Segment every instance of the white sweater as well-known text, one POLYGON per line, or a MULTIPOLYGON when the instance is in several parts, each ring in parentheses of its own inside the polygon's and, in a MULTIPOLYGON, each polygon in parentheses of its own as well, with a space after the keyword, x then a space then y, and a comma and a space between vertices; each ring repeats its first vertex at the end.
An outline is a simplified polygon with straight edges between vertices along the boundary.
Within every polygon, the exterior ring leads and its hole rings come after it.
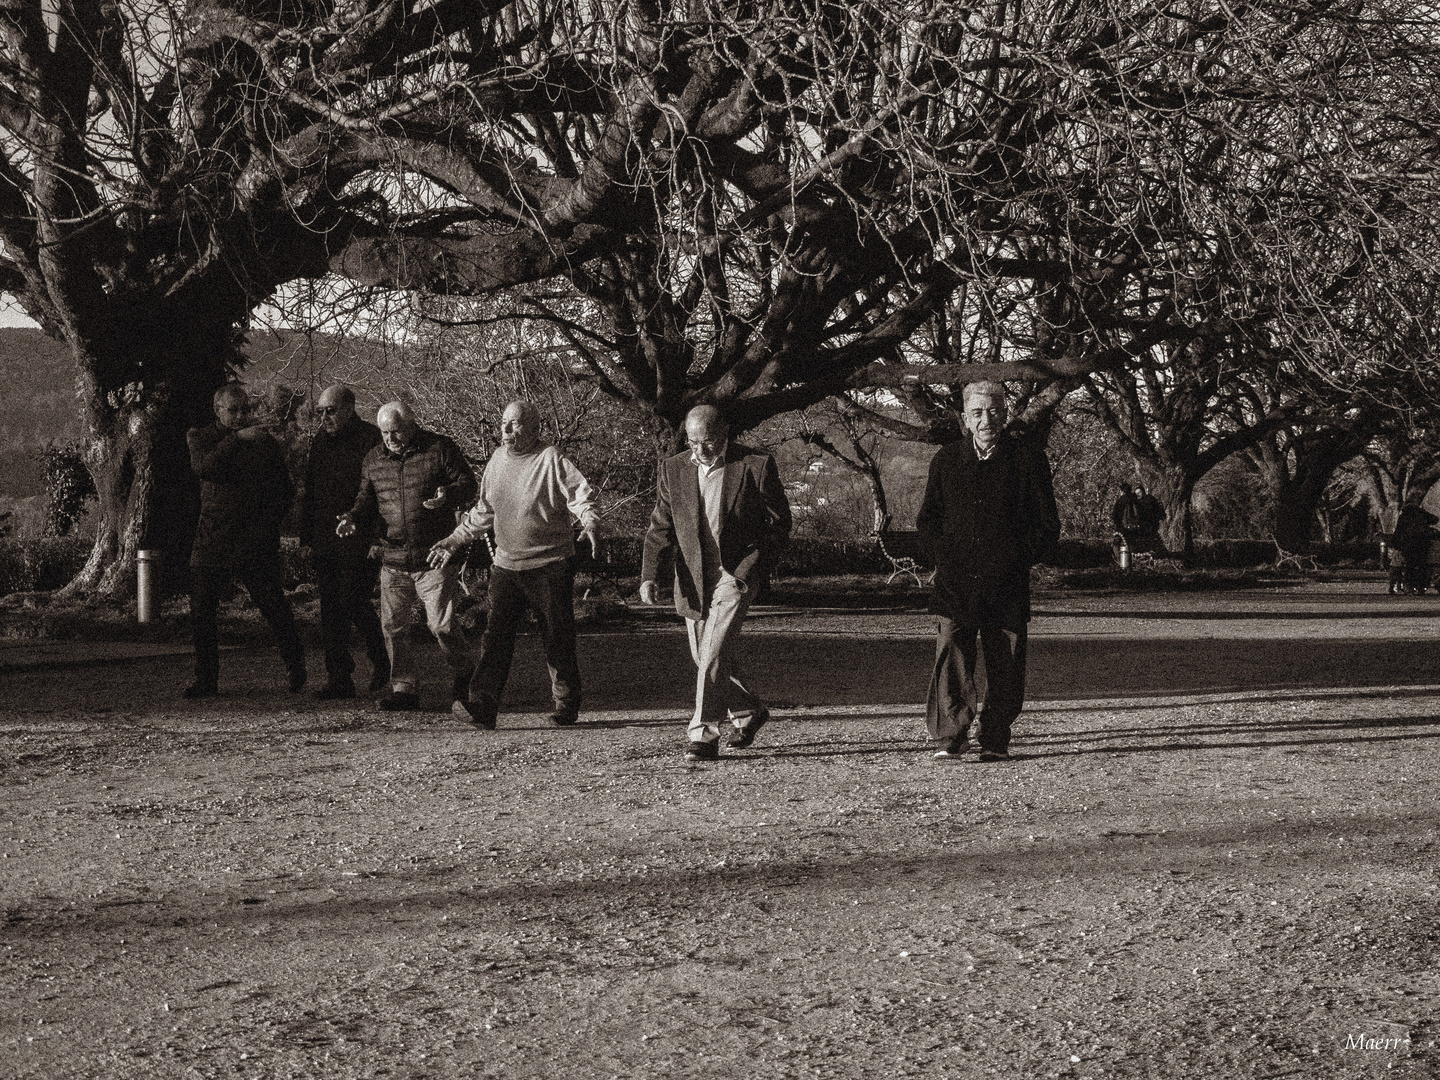
POLYGON ((480 481, 478 502, 463 516, 449 540, 470 543, 493 527, 496 541, 495 565, 511 571, 533 569, 574 555, 572 518, 587 528, 598 520, 593 491, 576 466, 551 445, 543 443, 524 456, 511 453, 503 444, 489 460, 480 481))

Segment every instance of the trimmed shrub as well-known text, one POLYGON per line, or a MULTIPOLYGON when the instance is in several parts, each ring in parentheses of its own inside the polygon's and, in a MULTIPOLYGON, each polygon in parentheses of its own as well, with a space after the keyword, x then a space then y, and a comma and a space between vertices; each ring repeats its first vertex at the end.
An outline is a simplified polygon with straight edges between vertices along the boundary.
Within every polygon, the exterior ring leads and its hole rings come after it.
POLYGON ((16 592, 47 591, 59 588, 68 583, 83 567, 93 546, 93 540, 82 537, 44 537, 21 540, 10 538, 0 539, 0 595, 16 592))

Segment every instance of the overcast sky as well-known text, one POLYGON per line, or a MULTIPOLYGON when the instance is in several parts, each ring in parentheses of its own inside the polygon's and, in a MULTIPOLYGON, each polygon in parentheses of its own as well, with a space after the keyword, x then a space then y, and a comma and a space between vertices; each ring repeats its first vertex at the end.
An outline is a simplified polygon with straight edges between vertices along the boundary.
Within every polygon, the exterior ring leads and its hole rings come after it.
POLYGON ((7 293, 0 293, 0 327, 14 327, 18 326, 35 328, 37 324, 26 315, 19 307, 12 296, 7 293))

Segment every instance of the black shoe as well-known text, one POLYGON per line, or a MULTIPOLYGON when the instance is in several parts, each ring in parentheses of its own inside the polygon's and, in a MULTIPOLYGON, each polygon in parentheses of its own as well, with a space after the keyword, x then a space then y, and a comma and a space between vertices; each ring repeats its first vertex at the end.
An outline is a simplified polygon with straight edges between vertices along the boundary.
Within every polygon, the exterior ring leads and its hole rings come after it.
POLYGON ((315 699, 322 700, 352 699, 356 697, 357 691, 352 681, 346 680, 342 682, 330 681, 314 692, 315 699))
POLYGON ((498 704, 485 700, 470 701, 458 699, 451 706, 452 714, 463 721, 485 730, 496 730, 498 717, 498 704))
POLYGON ((752 745, 758 732, 770 720, 770 711, 763 707, 752 715, 743 727, 737 725, 729 737, 727 743, 729 749, 745 749, 752 745))
POLYGON ((686 761, 714 761, 719 759, 719 739, 712 741, 688 741, 685 757, 686 761))
POLYGON ((304 687, 308 678, 306 668, 303 662, 295 666, 287 668, 288 688, 291 693, 299 693, 304 687))
POLYGON ((367 692, 374 696, 385 690, 390 681, 391 671, 391 666, 388 659, 381 663, 372 663, 372 673, 367 692))
POLYGON ((468 700, 470 683, 475 670, 473 665, 465 673, 455 676, 452 683, 452 701, 458 701, 463 702, 468 700))
POLYGON ((1010 760, 1010 754, 1005 750, 1001 750, 981 749, 978 757, 978 761, 983 762, 1001 762, 1010 760))
POLYGON ((217 685, 200 682, 196 682, 185 688, 181 695, 187 699, 197 699, 210 697, 218 695, 217 685))
POLYGON ((575 725, 578 721, 578 708, 574 709, 563 707, 557 707, 548 717, 551 724, 557 727, 566 727, 575 725))
POLYGON ((407 711, 418 710, 420 706, 419 695, 411 691, 392 691, 381 696, 378 701, 378 707, 383 711, 407 711))

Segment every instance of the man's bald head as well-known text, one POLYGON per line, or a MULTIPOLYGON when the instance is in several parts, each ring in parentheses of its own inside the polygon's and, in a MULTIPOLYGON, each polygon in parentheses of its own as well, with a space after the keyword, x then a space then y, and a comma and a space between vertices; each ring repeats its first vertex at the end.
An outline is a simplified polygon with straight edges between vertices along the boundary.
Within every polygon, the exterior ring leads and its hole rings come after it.
POLYGON ((723 455, 728 441, 729 425, 720 409, 713 405, 706 404, 693 407, 686 416, 685 429, 687 440, 697 458, 707 466, 723 455))
POLYGON ((328 387, 321 393, 317 401, 315 410, 320 419, 321 426, 328 434, 333 435, 346 427, 355 415, 355 396, 352 389, 342 384, 336 384, 328 387))
POLYGON ((376 413, 376 424, 380 431, 385 447, 393 453, 401 453, 410 443, 419 427, 412 409, 404 402, 397 400, 383 404, 376 413))
POLYGON ((213 396, 213 409, 219 424, 231 430, 240 430, 248 426, 253 404, 244 387, 236 383, 230 383, 218 389, 213 396))
POLYGON ((529 453, 536 448, 540 440, 540 411, 530 402, 519 398, 509 403, 502 414, 501 427, 502 443, 509 452, 522 455, 529 453))

